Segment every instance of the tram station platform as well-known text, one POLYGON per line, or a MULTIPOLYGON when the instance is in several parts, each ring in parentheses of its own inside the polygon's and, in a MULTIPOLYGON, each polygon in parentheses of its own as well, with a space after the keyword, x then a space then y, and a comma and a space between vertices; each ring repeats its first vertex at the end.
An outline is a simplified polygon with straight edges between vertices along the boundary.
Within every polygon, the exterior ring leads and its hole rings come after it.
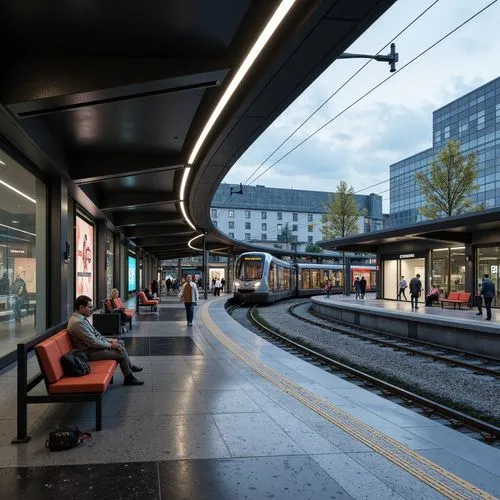
MULTIPOLYGON (((138 376, 145 381, 145 386, 123 387, 119 370, 103 401, 103 430, 94 433, 94 408, 91 403, 31 405, 29 413, 30 443, 11 445, 16 428, 16 367, 1 373, 0 481, 3 499, 95 498, 176 499, 376 499, 493 498, 500 495, 500 450, 472 438, 382 398, 298 358, 248 331, 224 311, 225 297, 199 302, 193 328, 186 325, 184 309, 175 297, 164 297, 157 312, 140 312, 132 330, 124 338, 134 363, 145 368, 138 376), (49 431, 60 425, 76 425, 92 434, 92 439, 66 452, 51 452, 44 447, 49 431)), ((36 358, 30 358, 30 373, 37 372, 36 358)))
POLYGON ((374 295, 368 294, 364 300, 356 299, 354 294, 348 296, 338 295, 312 297, 312 309, 321 315, 353 325, 401 335, 410 338, 428 341, 439 345, 466 350, 471 352, 500 358, 500 313, 493 308, 492 321, 485 321, 485 311, 483 307, 483 316, 476 316, 477 308, 469 308, 455 309, 449 306, 442 309, 440 305, 428 307, 421 301, 417 310, 412 310, 410 302, 376 299, 374 295))

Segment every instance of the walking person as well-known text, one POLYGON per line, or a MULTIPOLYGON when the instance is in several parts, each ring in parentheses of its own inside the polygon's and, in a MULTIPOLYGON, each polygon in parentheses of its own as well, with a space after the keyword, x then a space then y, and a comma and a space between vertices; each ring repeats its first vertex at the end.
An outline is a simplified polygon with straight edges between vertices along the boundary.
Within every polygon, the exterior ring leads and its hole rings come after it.
POLYGON ((495 285, 491 279, 490 279, 488 274, 484 274, 483 277, 481 289, 480 293, 484 300, 486 311, 486 320, 491 320, 492 318, 491 305, 494 298, 496 294, 495 285))
POLYGON ((196 284, 192 280, 192 276, 187 274, 186 280, 180 292, 180 301, 184 303, 186 311, 187 326, 192 326, 193 322, 194 311, 194 307, 197 303, 199 298, 198 291, 196 284))
POLYGON ((325 289, 328 299, 330 296, 331 291, 332 287, 332 284, 330 280, 328 279, 326 279, 325 285, 325 289))
POLYGON ((420 274, 416 274, 416 276, 415 277, 411 279, 409 287, 410 288, 411 302, 412 310, 415 309, 413 308, 418 309, 418 299, 421 293, 422 289, 422 284, 420 278, 420 274))
POLYGON ((356 277, 356 278, 353 285, 354 285, 355 295, 356 300, 360 298, 360 282, 359 277, 356 277))
POLYGON ((170 278, 167 278, 165 284, 167 291, 167 296, 170 295, 170 291, 172 288, 172 282, 170 278))
POLYGON ((221 281, 221 292, 224 292, 225 280, 224 278, 221 278, 220 283, 221 281))
POLYGON ((479 311, 475 314, 479 316, 483 314, 482 310, 483 300, 481 293, 482 285, 482 281, 483 280, 479 281, 477 291, 476 289, 476 294, 474 298, 474 305, 476 305, 479 311))
POLYGON ((216 277, 214 285, 214 296, 220 296, 220 292, 222 287, 221 280, 218 278, 220 277, 216 277))
POLYGON ((408 286, 407 282, 402 275, 399 283, 399 287, 398 300, 401 300, 401 296, 402 294, 405 300, 406 301, 407 301, 407 297, 406 296, 405 291, 408 286))
POLYGON ((367 282, 363 275, 360 280, 359 283, 359 287, 361 299, 365 299, 365 295, 367 284, 367 282))

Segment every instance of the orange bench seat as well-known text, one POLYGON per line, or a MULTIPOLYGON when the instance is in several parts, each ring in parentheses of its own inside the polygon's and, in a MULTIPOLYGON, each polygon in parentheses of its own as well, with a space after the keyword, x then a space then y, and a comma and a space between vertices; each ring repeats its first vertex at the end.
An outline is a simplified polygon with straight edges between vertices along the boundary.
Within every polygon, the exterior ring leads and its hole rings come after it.
POLYGON ((453 304, 455 310, 457 303, 460 309, 462 304, 469 305, 470 308, 471 293, 465 292, 451 292, 446 299, 440 299, 442 309, 445 303, 453 304))
POLYGON ((64 398, 69 401, 74 400, 79 397, 92 398, 96 403, 96 429, 100 431, 102 424, 102 415, 101 410, 102 396, 112 381, 114 373, 118 365, 116 360, 89 361, 90 373, 80 377, 65 377, 61 362, 61 357, 71 351, 74 347, 67 329, 65 329, 41 342, 34 349, 45 381, 47 391, 51 397, 64 398))

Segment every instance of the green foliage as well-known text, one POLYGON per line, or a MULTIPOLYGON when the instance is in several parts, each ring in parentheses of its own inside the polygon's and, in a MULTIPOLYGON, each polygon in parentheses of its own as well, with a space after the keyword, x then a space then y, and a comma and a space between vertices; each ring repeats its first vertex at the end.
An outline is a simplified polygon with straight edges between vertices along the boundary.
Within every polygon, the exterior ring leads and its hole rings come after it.
POLYGON ((313 243, 308 243, 306 247, 305 248, 305 252, 314 253, 322 253, 323 251, 323 249, 317 245, 313 243))
POLYGON ((427 204, 418 210, 425 217, 429 219, 436 219, 445 216, 452 216, 485 208, 483 204, 474 205, 469 196, 478 190, 477 180, 478 174, 476 153, 470 153, 465 158, 460 151, 460 142, 456 140, 450 140, 437 156, 437 160, 432 161, 429 176, 421 172, 416 173, 416 180, 427 204))
POLYGON ((364 215, 364 211, 359 209, 357 205, 353 189, 352 187, 348 187, 346 181, 340 181, 335 194, 328 193, 328 203, 324 203, 325 213, 322 219, 323 224, 322 233, 325 239, 331 239, 339 237, 343 237, 358 234, 358 221, 360 216, 364 215))

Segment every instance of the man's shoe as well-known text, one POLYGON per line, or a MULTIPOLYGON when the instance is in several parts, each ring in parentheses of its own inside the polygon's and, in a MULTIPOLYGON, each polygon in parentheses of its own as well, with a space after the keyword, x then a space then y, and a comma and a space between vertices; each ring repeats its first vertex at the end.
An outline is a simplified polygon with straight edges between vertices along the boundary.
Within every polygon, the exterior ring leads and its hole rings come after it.
POLYGON ((491 321, 492 318, 488 318, 487 316, 486 320, 491 321))
POLYGON ((478 315, 478 316, 483 314, 481 313, 483 312, 479 312, 475 314, 478 315))
POLYGON ((193 326, 193 324, 194 323, 190 322, 189 321, 188 326, 193 326))
POLYGON ((136 378, 131 374, 130 374, 126 376, 124 380, 124 385, 132 386, 136 386, 143 385, 144 383, 144 381, 139 380, 136 378))
POLYGON ((131 371, 135 373, 143 371, 143 368, 141 367, 135 366, 137 365, 132 365, 131 367, 131 371))

